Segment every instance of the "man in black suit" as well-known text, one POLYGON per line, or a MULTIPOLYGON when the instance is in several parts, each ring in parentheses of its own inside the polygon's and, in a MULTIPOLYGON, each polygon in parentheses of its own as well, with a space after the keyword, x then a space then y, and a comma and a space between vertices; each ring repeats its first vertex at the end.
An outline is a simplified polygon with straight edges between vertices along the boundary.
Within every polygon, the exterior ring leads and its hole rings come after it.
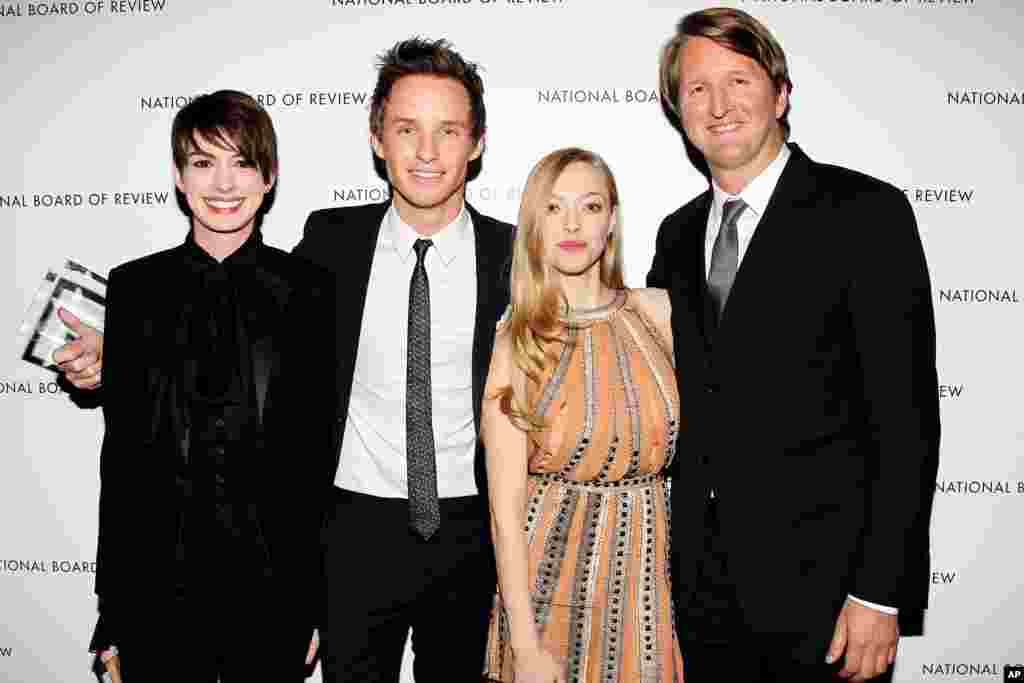
MULTIPOLYGON (((334 490, 323 532, 326 603, 320 612, 324 681, 398 681, 405 638, 412 627, 415 677, 420 681, 479 681, 482 671, 489 613, 496 582, 482 450, 477 440, 481 404, 497 321, 507 305, 513 226, 481 214, 465 202, 465 183, 480 171, 486 125, 483 85, 476 65, 466 61, 444 41, 412 39, 397 43, 381 57, 370 113, 370 141, 378 171, 390 181, 392 199, 387 203, 313 211, 295 253, 335 273, 337 285, 337 395, 331 398, 334 490)), ((75 385, 83 389, 96 389, 105 359, 102 336, 80 325, 81 338, 54 355, 75 385)))
POLYGON ((325 358, 334 359, 333 327, 324 332, 320 323, 334 302, 334 282, 329 272, 264 244, 259 229, 277 174, 276 138, 268 114, 252 97, 231 90, 198 97, 176 114, 172 134, 177 189, 192 228, 182 245, 115 267, 109 276, 103 399, 106 428, 102 450, 96 585, 101 617, 91 647, 95 651, 117 650, 126 683, 172 680, 243 682, 260 680, 301 681, 320 598, 318 529, 333 470, 333 377, 318 372, 325 358))
POLYGON ((371 102, 370 139, 376 165, 386 173, 392 194, 390 203, 313 211, 295 252, 337 272, 340 307, 336 453, 340 456, 332 505, 324 528, 327 613, 322 637, 324 681, 398 681, 404 642, 411 626, 417 681, 477 681, 481 677, 489 608, 496 583, 482 460, 477 438, 482 397, 497 322, 508 301, 506 269, 510 260, 512 226, 480 214, 465 202, 465 183, 479 168, 485 133, 484 87, 475 67, 444 42, 413 39, 398 43, 380 58, 378 79, 371 102))
POLYGON ((711 9, 684 16, 663 52, 661 66, 663 107, 682 131, 691 158, 709 178, 712 187, 663 221, 648 284, 669 290, 683 422, 673 487, 673 578, 688 682, 864 679, 890 675, 900 629, 919 627, 928 592, 930 513, 937 465, 939 432, 933 312, 928 274, 913 212, 900 190, 860 173, 814 162, 788 140, 791 83, 782 49, 763 25, 738 9, 711 9))

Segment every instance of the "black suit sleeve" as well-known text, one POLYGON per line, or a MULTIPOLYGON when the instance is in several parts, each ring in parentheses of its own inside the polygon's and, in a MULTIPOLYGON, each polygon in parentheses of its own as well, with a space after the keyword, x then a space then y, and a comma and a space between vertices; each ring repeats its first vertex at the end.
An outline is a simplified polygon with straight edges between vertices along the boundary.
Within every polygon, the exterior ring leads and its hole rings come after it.
POLYGON ((857 232, 867 237, 860 237, 849 302, 855 347, 862 375, 865 416, 869 432, 865 440, 873 450, 868 485, 868 513, 858 563, 854 568, 852 594, 871 602, 913 609, 923 608, 927 601, 928 544, 929 524, 938 460, 939 430, 934 317, 929 276, 913 212, 904 195, 894 188, 885 187, 870 200, 862 197, 858 201, 864 211, 857 232))
POLYGON ((677 228, 672 215, 664 219, 658 231, 652 265, 647 276, 646 283, 648 287, 667 289, 670 282, 668 264, 671 256, 669 252, 668 237, 669 233, 677 228))
POLYGON ((97 628, 102 631, 104 646, 117 641, 117 622, 112 613, 120 601, 118 594, 123 585, 125 557, 130 554, 131 510, 128 487, 134 484, 126 480, 123 463, 131 420, 131 406, 139 400, 144 381, 139 360, 134 357, 141 341, 132 339, 133 331, 130 294, 131 288, 121 268, 116 268, 110 273, 107 290, 105 322, 104 387, 104 412, 105 429, 100 458, 100 488, 95 591, 98 597, 101 620, 97 628))
POLYGON ((268 500, 279 500, 277 534, 288 539, 288 546, 294 549, 283 575, 296 583, 291 590, 296 599, 303 601, 302 610, 312 628, 322 624, 322 608, 326 603, 325 586, 320 555, 320 533, 334 475, 334 435, 336 396, 335 383, 337 360, 335 286, 333 276, 319 268, 295 259, 298 274, 285 317, 279 371, 268 395, 265 426, 269 441, 268 450, 279 462, 269 482, 268 500))
POLYGON ((303 236, 294 248, 292 253, 314 263, 326 266, 325 259, 329 257, 316 248, 320 231, 320 227, 328 224, 327 210, 318 210, 310 213, 306 220, 303 230, 303 236))
MULTIPOLYGON (((313 485, 322 495, 317 526, 318 533, 322 532, 330 497, 335 471, 337 441, 336 436, 337 424, 334 409, 337 403, 336 373, 338 348, 336 318, 341 313, 337 308, 337 285, 332 274, 330 287, 318 287, 305 305, 315 307, 322 325, 317 328, 327 333, 316 345, 325 352, 318 365, 324 382, 319 385, 319 402, 330 411, 322 416, 329 424, 327 433, 322 436, 323 440, 310 444, 316 452, 323 448, 322 456, 317 456, 317 461, 323 464, 319 479, 313 485)), ((292 251, 294 255, 316 264, 330 267, 324 260, 331 257, 322 246, 318 249, 316 245, 320 232, 318 228, 328 222, 326 210, 318 210, 310 213, 304 225, 302 238, 292 251)), ((319 628, 325 623, 327 603, 327 578, 323 573, 323 544, 319 542, 320 555, 315 574, 316 582, 309 607, 314 625, 319 628)))
POLYGON ((80 389, 74 386, 66 377, 63 373, 57 375, 57 382, 62 391, 66 393, 70 401, 77 407, 81 409, 91 410, 102 406, 103 400, 103 389, 102 385, 91 389, 80 389))

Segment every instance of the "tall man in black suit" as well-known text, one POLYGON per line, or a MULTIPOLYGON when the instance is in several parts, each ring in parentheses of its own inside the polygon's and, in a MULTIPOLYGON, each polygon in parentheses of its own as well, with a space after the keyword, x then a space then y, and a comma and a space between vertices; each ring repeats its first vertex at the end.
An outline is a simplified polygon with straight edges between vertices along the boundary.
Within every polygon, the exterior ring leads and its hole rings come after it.
POLYGON ((278 172, 276 138, 268 114, 252 97, 236 91, 221 91, 197 98, 177 113, 171 134, 179 199, 190 220, 190 231, 182 245, 115 267, 109 277, 103 400, 106 429, 102 450, 96 585, 101 617, 91 647, 97 652, 117 647, 125 683, 182 680, 229 683, 262 680, 301 682, 320 597, 318 528, 333 471, 334 375, 322 376, 321 363, 336 356, 333 329, 321 330, 324 311, 333 308, 334 284, 329 272, 264 244, 259 229, 278 172))
POLYGON ((340 303, 337 325, 339 345, 336 452, 340 455, 333 501, 324 530, 327 613, 322 639, 324 681, 398 681, 403 645, 411 626, 417 681, 479 681, 481 674, 489 608, 495 584, 482 458, 477 439, 481 403, 497 320, 506 306, 512 226, 482 215, 465 202, 465 183, 479 165, 484 146, 485 116, 482 81, 475 68, 443 42, 414 39, 398 43, 381 57, 370 113, 371 143, 376 162, 384 165, 392 194, 390 203, 313 211, 295 252, 337 272, 340 303))
POLYGON ((683 420, 673 490, 673 575, 688 683, 711 681, 828 681, 841 677, 859 681, 885 673, 895 658, 900 623, 919 622, 927 601, 930 513, 937 465, 939 430, 933 313, 927 269, 912 210, 900 190, 860 173, 814 162, 788 140, 791 84, 783 51, 765 27, 740 10, 710 9, 685 16, 661 55, 662 105, 682 130, 691 158, 709 177, 712 187, 663 221, 648 284, 669 290, 683 420))

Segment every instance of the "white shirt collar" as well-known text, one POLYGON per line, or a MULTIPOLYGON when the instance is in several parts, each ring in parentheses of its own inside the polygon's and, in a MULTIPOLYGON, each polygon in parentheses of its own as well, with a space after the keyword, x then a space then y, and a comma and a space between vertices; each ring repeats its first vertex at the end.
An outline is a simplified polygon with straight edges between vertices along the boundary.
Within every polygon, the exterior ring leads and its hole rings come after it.
POLYGON ((763 214, 775 189, 787 162, 791 155, 788 145, 784 143, 775 159, 737 195, 732 195, 724 191, 712 178, 713 200, 713 212, 715 216, 722 216, 724 202, 741 197, 748 206, 748 211, 753 217, 758 218, 763 214))
POLYGON ((413 255, 413 243, 419 239, 430 239, 441 260, 445 266, 450 265, 460 251, 471 245, 472 231, 469 214, 464 201, 462 207, 454 220, 429 238, 425 238, 401 218, 393 202, 386 215, 384 226, 385 236, 390 239, 400 259, 403 263, 413 255))

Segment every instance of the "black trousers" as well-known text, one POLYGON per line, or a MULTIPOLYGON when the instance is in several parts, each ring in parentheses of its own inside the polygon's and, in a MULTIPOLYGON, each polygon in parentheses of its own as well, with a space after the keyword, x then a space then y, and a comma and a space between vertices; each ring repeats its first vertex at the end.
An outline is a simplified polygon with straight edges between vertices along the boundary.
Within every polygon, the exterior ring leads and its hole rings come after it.
MULTIPOLYGON (((795 653, 801 650, 809 634, 762 633, 751 627, 746 621, 730 575, 728 559, 721 539, 716 503, 712 498, 705 509, 705 534, 703 550, 699 558, 695 587, 687 604, 677 606, 677 627, 680 637, 687 683, 718 683, 722 681, 734 681, 746 683, 837 683, 844 680, 837 675, 843 665, 843 659, 831 665, 825 664, 823 651, 821 661, 813 663, 799 661, 795 653)), ((891 666, 888 673, 870 680, 885 683, 892 680, 891 666)), ((793 600, 800 600, 802 596, 794 595, 793 600)))
POLYGON ((426 542, 410 530, 408 503, 406 499, 386 499, 335 489, 335 502, 329 509, 324 531, 328 611, 322 637, 322 669, 324 682, 397 683, 406 639, 411 627, 416 681, 477 682, 482 678, 488 621, 496 583, 493 553, 490 543, 485 500, 480 496, 440 500, 441 528, 426 542))

